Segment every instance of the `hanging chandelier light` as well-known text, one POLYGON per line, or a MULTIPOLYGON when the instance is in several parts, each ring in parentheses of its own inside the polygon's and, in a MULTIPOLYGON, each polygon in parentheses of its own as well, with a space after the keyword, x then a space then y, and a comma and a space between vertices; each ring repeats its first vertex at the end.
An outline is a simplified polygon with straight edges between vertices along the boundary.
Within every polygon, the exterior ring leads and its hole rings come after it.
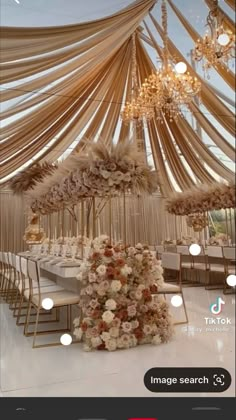
POLYGON ((132 122, 136 123, 140 123, 142 120, 141 105, 139 101, 138 100, 138 92, 137 73, 136 50, 136 45, 135 38, 136 34, 135 31, 132 35, 132 73, 131 100, 127 101, 122 111, 121 112, 121 118, 123 122, 129 124, 132 122))
POLYGON ((224 27, 223 17, 218 8, 218 0, 213 0, 212 6, 207 17, 207 26, 209 27, 208 31, 202 39, 198 39, 196 43, 195 47, 193 51, 193 59, 196 61, 202 61, 202 67, 207 77, 209 78, 209 74, 208 70, 212 67, 219 65, 224 66, 226 65, 228 72, 232 62, 232 68, 234 64, 235 52, 235 35, 228 29, 224 27))
POLYGON ((195 96, 200 92, 201 85, 197 78, 191 76, 187 69, 187 65, 182 62, 175 64, 170 55, 168 49, 167 13, 166 2, 162 0, 162 14, 163 38, 163 60, 161 66, 146 79, 142 85, 139 94, 139 98, 142 104, 141 109, 144 118, 147 122, 154 117, 162 122, 162 114, 166 114, 170 117, 170 121, 176 120, 182 113, 182 109, 190 104, 195 96))

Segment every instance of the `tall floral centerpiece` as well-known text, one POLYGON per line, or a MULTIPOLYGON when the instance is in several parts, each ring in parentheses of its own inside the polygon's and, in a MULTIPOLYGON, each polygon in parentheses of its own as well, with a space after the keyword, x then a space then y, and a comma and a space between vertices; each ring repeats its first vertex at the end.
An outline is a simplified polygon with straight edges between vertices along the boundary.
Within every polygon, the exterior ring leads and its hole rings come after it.
POLYGON ((93 241, 90 256, 83 266, 78 278, 83 284, 79 306, 81 310, 81 317, 74 320, 74 334, 76 338, 84 342, 84 349, 88 351, 93 349, 113 351, 117 349, 125 349, 147 343, 157 344, 168 341, 172 335, 173 329, 167 303, 162 296, 156 294, 163 283, 162 268, 151 252, 140 244, 125 249, 121 244, 115 246, 109 245, 109 238, 103 235, 93 241))

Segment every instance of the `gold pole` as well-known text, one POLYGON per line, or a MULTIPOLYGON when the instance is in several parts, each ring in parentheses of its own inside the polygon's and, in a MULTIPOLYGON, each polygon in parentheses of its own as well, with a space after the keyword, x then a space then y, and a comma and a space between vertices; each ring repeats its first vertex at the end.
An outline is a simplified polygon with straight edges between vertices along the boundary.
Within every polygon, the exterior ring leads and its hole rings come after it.
POLYGON ((96 203, 95 198, 94 196, 92 200, 94 201, 92 202, 93 208, 93 240, 96 236, 96 203))
POLYGON ((49 214, 48 217, 49 234, 49 253, 50 255, 51 247, 51 214, 49 214))
POLYGON ((231 237, 231 246, 233 243, 233 222, 231 208, 229 210, 230 219, 230 223, 231 237))
POLYGON ((177 230, 177 217, 175 214, 174 218, 175 216, 175 238, 177 241, 177 235, 178 237, 177 230))
POLYGON ((126 248, 127 242, 127 238, 126 223, 126 200, 125 191, 124 189, 123 196, 123 207, 124 223, 124 245, 126 248))
POLYGON ((206 248, 207 236, 207 223, 206 225, 207 221, 207 214, 205 211, 204 214, 205 223, 204 230, 204 248, 206 248))
POLYGON ((111 193, 109 196, 109 231, 110 245, 112 242, 112 215, 111 200, 111 193))
POLYGON ((65 223, 64 218, 64 207, 63 205, 62 212, 62 242, 64 245, 64 235, 65 237, 64 232, 64 221, 65 223))
POLYGON ((84 252, 83 240, 84 234, 84 201, 82 198, 81 203, 81 254, 83 260, 84 252))
POLYGON ((225 209, 225 213, 226 227, 226 233, 228 240, 228 245, 230 245, 229 239, 228 236, 229 236, 228 233, 228 220, 227 209, 225 209))

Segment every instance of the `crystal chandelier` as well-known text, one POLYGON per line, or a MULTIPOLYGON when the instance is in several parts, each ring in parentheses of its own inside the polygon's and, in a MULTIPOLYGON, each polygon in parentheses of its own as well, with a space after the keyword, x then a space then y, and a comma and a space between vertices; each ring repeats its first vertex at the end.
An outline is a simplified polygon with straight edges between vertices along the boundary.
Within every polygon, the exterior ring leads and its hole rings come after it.
POLYGON ((213 4, 207 18, 207 25, 210 29, 208 31, 202 39, 198 39, 192 54, 195 61, 202 61, 202 67, 208 78, 209 78, 208 70, 212 67, 219 65, 223 66, 226 65, 228 71, 231 63, 234 64, 235 52, 235 36, 230 30, 225 28, 223 24, 223 18, 219 11, 218 6, 218 0, 213 0, 213 4))
POLYGON ((186 64, 182 62, 175 64, 171 58, 168 49, 167 13, 166 4, 165 0, 162 0, 162 14, 163 38, 163 60, 161 66, 146 79, 142 85, 139 93, 139 97, 142 105, 141 108, 145 120, 150 122, 150 119, 155 118, 163 122, 162 114, 168 115, 171 121, 176 120, 182 113, 183 107, 191 103, 195 95, 199 93, 201 88, 201 84, 196 77, 192 77, 188 71, 186 64))
POLYGON ((130 122, 139 123, 142 121, 142 115, 140 106, 141 106, 139 101, 138 100, 138 92, 137 73, 136 50, 136 45, 135 38, 136 34, 135 31, 132 35, 132 79, 131 96, 131 100, 126 102, 125 106, 121 112, 121 118, 123 122, 129 124, 130 122))
POLYGON ((192 77, 187 70, 186 64, 182 62, 175 64, 171 58, 168 49, 167 15, 166 2, 162 0, 162 11, 163 41, 163 61, 160 67, 147 78, 145 80, 140 89, 139 94, 140 108, 145 120, 148 121, 154 117, 162 122, 162 114, 166 114, 170 117, 170 121, 179 117, 182 113, 183 106, 188 106, 192 101, 195 95, 199 93, 201 88, 201 84, 196 77, 192 77))

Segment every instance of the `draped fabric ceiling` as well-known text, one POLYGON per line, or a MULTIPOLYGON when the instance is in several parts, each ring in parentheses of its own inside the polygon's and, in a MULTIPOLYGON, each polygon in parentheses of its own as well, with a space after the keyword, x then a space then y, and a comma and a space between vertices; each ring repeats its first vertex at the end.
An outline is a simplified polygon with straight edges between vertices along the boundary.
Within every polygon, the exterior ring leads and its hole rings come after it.
MULTIPOLYGON (((47 160, 53 162, 76 140, 81 131, 85 130, 83 138, 93 140, 98 134, 108 143, 118 129, 118 141, 123 141, 131 135, 132 128, 120 122, 120 113, 124 103, 130 98, 132 71, 132 33, 136 30, 137 74, 140 85, 155 67, 146 48, 152 46, 161 59, 163 49, 157 42, 156 32, 162 38, 163 32, 152 12, 156 0, 139 0, 115 14, 99 20, 69 26, 27 28, 1 27, 1 79, 4 86, 1 95, 1 102, 16 100, 15 104, 6 108, 0 115, 1 121, 8 119, 1 131, 2 178, 8 177, 28 162, 46 146, 48 147, 35 161, 47 160)), ((170 122, 168 117, 163 117, 163 124, 153 121, 146 127, 139 127, 137 135, 142 140, 145 148, 147 137, 151 147, 155 169, 158 171, 163 195, 168 197, 178 185, 180 190, 190 188, 197 183, 211 183, 217 176, 224 180, 229 181, 233 179, 233 174, 212 152, 204 143, 198 132, 194 130, 187 119, 182 118, 175 122, 170 122)), ((230 135, 234 135, 234 115, 205 80, 200 77, 169 38, 169 53, 178 61, 186 62, 190 73, 202 80, 201 101, 204 106, 230 135)), ((190 109, 199 125, 225 155, 233 161, 235 152, 232 146, 201 111, 198 101, 191 103, 190 109)), ((200 36, 189 23, 172 1, 167 1, 194 42, 200 36)), ((234 74, 223 67, 216 67, 218 74, 234 90, 234 74)), ((85 143, 81 140, 74 151, 79 153, 85 143)), ((226 1, 233 8, 233 2, 226 1)), ((228 26, 232 23, 228 16, 228 26)))

